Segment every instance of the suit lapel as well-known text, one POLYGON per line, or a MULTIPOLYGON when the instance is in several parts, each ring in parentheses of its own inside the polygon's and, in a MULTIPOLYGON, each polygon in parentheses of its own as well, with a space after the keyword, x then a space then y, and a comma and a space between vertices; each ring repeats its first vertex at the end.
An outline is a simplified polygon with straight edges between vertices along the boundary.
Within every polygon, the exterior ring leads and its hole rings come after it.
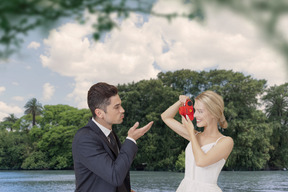
MULTIPOLYGON (((111 143, 110 143, 105 135, 101 130, 92 120, 92 118, 88 123, 89 127, 91 127, 94 132, 99 135, 100 138, 105 142, 106 146, 107 146, 111 149, 108 151, 112 151, 113 152, 113 156, 116 157, 116 151, 114 151, 112 146, 111 143)), ((119 146, 119 150, 120 148, 119 142, 120 143, 119 139, 116 134, 113 135, 115 136, 118 146, 119 146)))
MULTIPOLYGON (((91 119, 88 123, 88 127, 89 127, 103 140, 106 145, 104 145, 104 147, 107 151, 107 152, 111 157, 116 159, 116 154, 113 150, 113 148, 112 146, 105 135, 97 125, 91 119)), ((130 182, 130 176, 129 172, 128 172, 126 177, 122 185, 118 187, 117 186, 117 191, 122 192, 126 192, 131 191, 127 189, 131 189, 130 182)), ((114 133, 115 138, 118 145, 120 151, 121 145, 121 143, 117 135, 114 133)))

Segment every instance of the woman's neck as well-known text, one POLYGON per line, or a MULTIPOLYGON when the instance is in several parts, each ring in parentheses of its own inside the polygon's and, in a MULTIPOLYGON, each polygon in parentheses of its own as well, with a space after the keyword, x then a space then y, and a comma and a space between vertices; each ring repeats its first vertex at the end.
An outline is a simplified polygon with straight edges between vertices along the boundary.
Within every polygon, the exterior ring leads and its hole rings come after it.
POLYGON ((221 134, 218 129, 218 126, 216 125, 212 126, 210 126, 204 127, 204 131, 202 133, 203 136, 212 137, 217 137, 221 134))

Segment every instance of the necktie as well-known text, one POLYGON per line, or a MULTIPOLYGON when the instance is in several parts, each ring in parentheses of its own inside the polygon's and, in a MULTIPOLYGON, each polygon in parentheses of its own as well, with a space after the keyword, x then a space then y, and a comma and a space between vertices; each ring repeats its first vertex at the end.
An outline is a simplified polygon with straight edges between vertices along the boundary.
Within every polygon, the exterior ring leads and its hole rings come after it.
POLYGON ((111 143, 113 150, 116 154, 117 157, 118 154, 118 149, 119 151, 118 146, 116 140, 116 139, 113 132, 111 131, 109 135, 108 135, 110 143, 111 143))
MULTIPOLYGON (((115 136, 112 130, 108 136, 108 139, 109 141, 112 146, 112 148, 114 152, 116 155, 117 157, 118 155, 119 150, 115 136)), ((128 190, 126 189, 125 182, 121 185, 122 186, 117 187, 117 192, 127 192, 128 190)), ((129 183, 130 185, 130 181, 129 179, 129 183)))

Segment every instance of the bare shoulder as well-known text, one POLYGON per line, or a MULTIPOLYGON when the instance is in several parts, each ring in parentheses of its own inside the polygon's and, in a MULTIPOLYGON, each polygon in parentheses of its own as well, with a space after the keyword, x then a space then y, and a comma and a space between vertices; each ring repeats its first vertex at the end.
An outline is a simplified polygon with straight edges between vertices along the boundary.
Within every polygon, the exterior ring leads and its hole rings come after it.
POLYGON ((232 149, 234 145, 233 137, 232 139, 230 136, 227 136, 223 137, 221 140, 220 138, 219 144, 220 142, 227 146, 230 146, 232 149))
POLYGON ((230 142, 234 143, 233 138, 229 136, 224 136, 223 139, 227 141, 225 142, 230 142))
POLYGON ((224 157, 223 157, 226 161, 232 151, 234 146, 234 142, 232 138, 228 136, 227 136, 223 138, 221 142, 221 145, 224 152, 225 150, 224 155, 224 157))

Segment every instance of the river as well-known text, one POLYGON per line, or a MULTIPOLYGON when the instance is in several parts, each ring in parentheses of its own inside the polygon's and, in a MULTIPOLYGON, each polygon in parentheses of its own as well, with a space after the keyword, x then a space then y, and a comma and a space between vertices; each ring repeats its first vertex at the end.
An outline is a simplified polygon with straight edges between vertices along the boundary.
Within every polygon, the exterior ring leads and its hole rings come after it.
MULTIPOLYGON (((75 182, 74 173, 73 171, 0 171, 0 192, 73 192, 75 187, 74 182, 75 182)), ((288 171, 268 171, 242 172, 222 171, 219 177, 218 182, 219 187, 225 192, 288 192, 288 171)), ((130 171, 131 179, 131 187, 137 192, 175 192, 184 175, 183 173, 171 172, 160 172, 130 171)))

